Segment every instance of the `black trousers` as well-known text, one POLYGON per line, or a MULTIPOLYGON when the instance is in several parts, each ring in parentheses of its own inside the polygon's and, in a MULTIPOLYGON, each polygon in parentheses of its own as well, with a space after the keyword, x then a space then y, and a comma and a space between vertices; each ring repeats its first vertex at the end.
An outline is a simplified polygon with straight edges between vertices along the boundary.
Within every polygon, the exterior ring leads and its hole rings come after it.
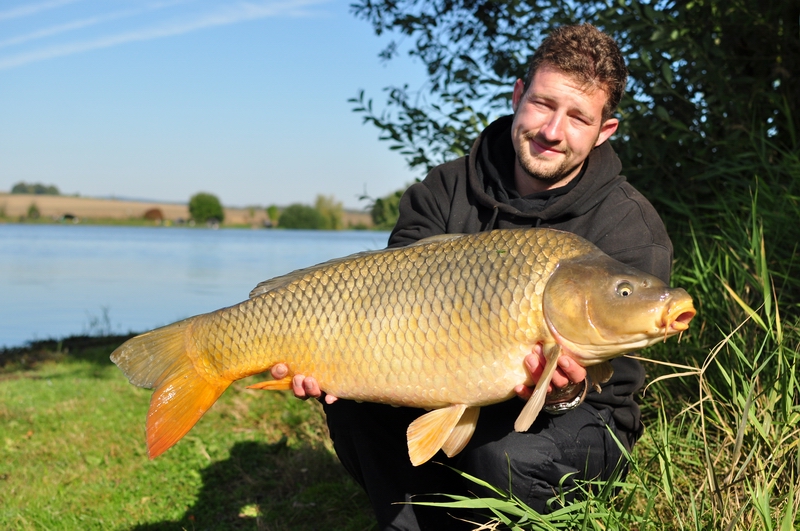
POLYGON ((525 433, 513 432, 513 424, 523 405, 522 400, 513 400, 482 408, 476 431, 466 448, 451 460, 440 451, 431 461, 417 467, 412 466, 407 455, 406 429, 424 410, 342 400, 324 406, 332 440, 339 459, 347 470, 365 490, 375 511, 380 529, 388 530, 450 530, 475 529, 461 520, 480 521, 481 516, 471 512, 411 505, 409 501, 450 501, 434 494, 454 494, 470 496, 491 496, 490 492, 476 484, 465 480, 441 463, 482 479, 502 489, 511 491, 540 513, 548 512, 546 502, 562 488, 565 492, 575 485, 574 479, 607 479, 623 455, 609 432, 609 426, 621 441, 625 436, 617 432, 609 409, 598 410, 586 403, 560 417, 541 413, 531 428, 525 433))

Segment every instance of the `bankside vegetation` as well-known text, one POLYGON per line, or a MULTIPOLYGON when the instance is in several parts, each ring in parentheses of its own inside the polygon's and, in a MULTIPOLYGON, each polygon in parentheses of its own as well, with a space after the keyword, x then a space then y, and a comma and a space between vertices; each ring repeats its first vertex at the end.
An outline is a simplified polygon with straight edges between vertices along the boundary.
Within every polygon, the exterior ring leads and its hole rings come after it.
POLYGON ((39 183, 32 183, 28 184, 23 181, 16 184, 12 187, 11 192, 13 194, 26 194, 49 195, 61 195, 57 187, 53 185, 46 185, 39 183))
POLYGON ((797 151, 800 126, 800 79, 794 73, 800 70, 800 3, 781 0, 703 0, 688 2, 613 1, 465 0, 360 0, 353 5, 354 14, 372 24, 376 33, 395 36, 381 54, 387 60, 405 51, 423 64, 429 77, 424 87, 386 87, 388 99, 380 112, 363 92, 353 100, 357 112, 380 130, 381 137, 422 172, 439 163, 467 153, 477 135, 494 117, 509 113, 513 80, 524 77, 528 59, 552 26, 590 22, 617 38, 628 61, 630 84, 620 107, 621 122, 615 145, 628 178, 661 207, 678 197, 703 204, 720 184, 748 188, 750 181, 721 175, 719 164, 758 166, 751 138, 767 139, 771 158, 797 151))
POLYGON ((314 207, 299 203, 291 204, 278 214, 273 213, 269 214, 271 221, 274 214, 278 219, 278 227, 288 229, 331 230, 340 230, 344 228, 343 215, 344 210, 341 202, 336 201, 334 197, 330 196, 318 195, 314 207))
POLYGON ((220 201, 215 195, 209 193, 201 192, 191 196, 188 206, 190 215, 195 222, 204 223, 215 221, 221 224, 224 220, 224 210, 220 201))
POLYGON ((369 211, 375 228, 379 230, 391 230, 397 222, 399 215, 399 207, 400 199, 405 189, 401 189, 385 196, 374 199, 366 195, 359 198, 369 201, 369 211))

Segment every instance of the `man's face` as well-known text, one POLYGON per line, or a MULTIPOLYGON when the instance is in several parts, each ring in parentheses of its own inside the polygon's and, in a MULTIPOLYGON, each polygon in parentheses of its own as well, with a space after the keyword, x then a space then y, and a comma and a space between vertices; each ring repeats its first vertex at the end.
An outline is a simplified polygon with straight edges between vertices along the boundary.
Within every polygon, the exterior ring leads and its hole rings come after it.
POLYGON ((564 185, 577 175, 583 162, 593 148, 607 140, 617 128, 618 120, 614 119, 602 120, 603 108, 607 100, 607 93, 602 89, 584 86, 574 78, 549 65, 543 65, 537 71, 527 91, 523 92, 523 81, 519 80, 515 83, 512 104, 515 112, 512 127, 512 140, 517 156, 515 167, 515 178, 518 190, 522 195, 564 185))

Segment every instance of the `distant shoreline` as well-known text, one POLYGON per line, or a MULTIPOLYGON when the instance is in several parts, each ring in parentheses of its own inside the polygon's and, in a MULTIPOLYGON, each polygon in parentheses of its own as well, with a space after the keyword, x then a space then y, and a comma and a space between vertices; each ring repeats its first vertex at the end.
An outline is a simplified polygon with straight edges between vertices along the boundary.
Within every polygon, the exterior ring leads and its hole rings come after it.
MULTIPOLYGON (((35 205, 39 212, 40 217, 55 221, 67 219, 78 220, 90 220, 91 222, 137 220, 145 220, 145 212, 158 210, 165 224, 173 224, 188 221, 190 217, 187 204, 137 200, 107 199, 57 195, 0 193, 0 217, 12 221, 26 218, 31 205, 35 205)), ((264 208, 242 208, 224 207, 225 217, 224 226, 239 226, 264 227, 268 218, 264 208)), ((346 228, 358 226, 371 228, 373 224, 369 212, 345 211, 343 215, 343 223, 346 228)))

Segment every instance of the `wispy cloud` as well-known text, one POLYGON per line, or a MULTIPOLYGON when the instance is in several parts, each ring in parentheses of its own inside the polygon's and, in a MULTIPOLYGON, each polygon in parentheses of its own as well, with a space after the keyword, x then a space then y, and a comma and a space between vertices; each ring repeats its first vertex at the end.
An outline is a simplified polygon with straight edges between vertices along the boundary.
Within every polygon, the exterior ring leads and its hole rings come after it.
MULTIPOLYGON (((152 25, 89 40, 64 43, 21 53, 0 57, 0 71, 39 61, 62 57, 99 49, 108 48, 128 43, 146 41, 185 34, 213 27, 229 25, 252 20, 283 15, 300 16, 309 14, 306 8, 328 1, 326 0, 288 0, 275 2, 242 2, 197 15, 188 16, 182 20, 174 20, 168 23, 157 23, 152 25)), ((69 23, 64 25, 29 33, 26 39, 31 40, 38 38, 35 34, 50 31, 54 33, 70 31, 69 23)), ((39 5, 41 10, 81 0, 54 0, 39 5)), ((76 21, 70 24, 86 26, 99 23, 89 18, 82 21, 76 21)), ((23 11, 23 7, 5 13, 23 11)), ((13 38, 0 43, 1 46, 13 38)), ((14 16, 26 16, 21 13, 14 16)))
POLYGON ((165 2, 153 3, 143 6, 138 9, 132 9, 119 11, 85 18, 51 26, 13 37, 0 41, 0 48, 17 45, 90 27, 107 22, 128 18, 145 13, 160 10, 193 1, 191 0, 174 0, 165 2))
POLYGON ((0 11, 0 21, 5 20, 24 17, 36 14, 45 11, 82 1, 84 0, 51 0, 51 1, 34 4, 30 4, 9 9, 4 11, 0 11))

